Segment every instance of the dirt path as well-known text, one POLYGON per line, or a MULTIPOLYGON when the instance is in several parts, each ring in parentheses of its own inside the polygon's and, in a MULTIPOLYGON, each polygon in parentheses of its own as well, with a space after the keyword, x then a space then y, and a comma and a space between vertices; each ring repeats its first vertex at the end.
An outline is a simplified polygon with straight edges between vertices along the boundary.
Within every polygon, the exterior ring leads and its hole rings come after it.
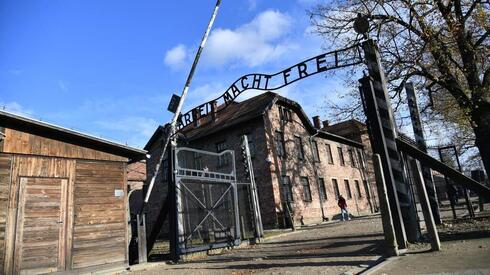
POLYGON ((275 238, 253 247, 231 250, 221 255, 210 256, 203 260, 187 263, 161 266, 132 272, 140 274, 273 274, 341 274, 345 272, 355 274, 376 263, 380 256, 379 250, 383 242, 382 228, 379 216, 354 220, 347 222, 336 222, 305 228, 293 233, 275 238))

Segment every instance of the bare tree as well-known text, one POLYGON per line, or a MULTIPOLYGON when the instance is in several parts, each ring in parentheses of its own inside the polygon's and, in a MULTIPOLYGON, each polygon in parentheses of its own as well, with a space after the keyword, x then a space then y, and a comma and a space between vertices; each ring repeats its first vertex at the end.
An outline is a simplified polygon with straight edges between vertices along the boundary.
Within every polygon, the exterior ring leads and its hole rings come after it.
POLYGON ((486 171, 490 174, 490 8, 490 2, 478 0, 333 0, 327 4, 318 6, 309 12, 318 33, 335 46, 348 46, 359 42, 362 38, 353 32, 353 22, 359 13, 365 15, 371 21, 369 35, 377 40, 392 95, 399 103, 405 82, 414 81, 420 97, 433 98, 436 103, 429 106, 432 112, 447 120, 458 118, 454 121, 457 125, 468 126, 474 136, 474 143, 480 152, 486 171))

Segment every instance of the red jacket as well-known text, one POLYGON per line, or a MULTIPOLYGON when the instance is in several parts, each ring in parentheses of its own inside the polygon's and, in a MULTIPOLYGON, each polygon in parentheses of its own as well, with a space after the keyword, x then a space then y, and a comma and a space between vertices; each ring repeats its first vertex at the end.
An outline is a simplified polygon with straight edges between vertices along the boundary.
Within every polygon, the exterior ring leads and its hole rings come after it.
POLYGON ((348 208, 347 207, 346 200, 342 197, 340 197, 338 201, 338 206, 342 209, 348 208))

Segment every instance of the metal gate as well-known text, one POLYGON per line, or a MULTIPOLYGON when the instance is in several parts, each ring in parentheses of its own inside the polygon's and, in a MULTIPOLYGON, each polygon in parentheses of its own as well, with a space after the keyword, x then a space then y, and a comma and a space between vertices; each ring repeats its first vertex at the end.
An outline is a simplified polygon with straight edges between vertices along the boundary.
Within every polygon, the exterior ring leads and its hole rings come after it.
POLYGON ((234 150, 227 150, 217 153, 179 146, 175 151, 174 166, 176 194, 177 220, 177 241, 176 248, 178 254, 208 250, 214 248, 233 246, 240 244, 240 230, 237 185, 234 150))

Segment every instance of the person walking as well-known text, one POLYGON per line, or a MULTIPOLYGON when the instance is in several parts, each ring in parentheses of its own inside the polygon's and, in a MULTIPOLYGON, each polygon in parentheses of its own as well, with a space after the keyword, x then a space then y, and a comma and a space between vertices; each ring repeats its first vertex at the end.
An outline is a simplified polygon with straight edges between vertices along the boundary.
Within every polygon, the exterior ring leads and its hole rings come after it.
POLYGON ((341 194, 338 200, 338 205, 341 209, 342 221, 349 220, 351 220, 351 217, 350 219, 349 214, 347 208, 347 204, 345 199, 341 194))

